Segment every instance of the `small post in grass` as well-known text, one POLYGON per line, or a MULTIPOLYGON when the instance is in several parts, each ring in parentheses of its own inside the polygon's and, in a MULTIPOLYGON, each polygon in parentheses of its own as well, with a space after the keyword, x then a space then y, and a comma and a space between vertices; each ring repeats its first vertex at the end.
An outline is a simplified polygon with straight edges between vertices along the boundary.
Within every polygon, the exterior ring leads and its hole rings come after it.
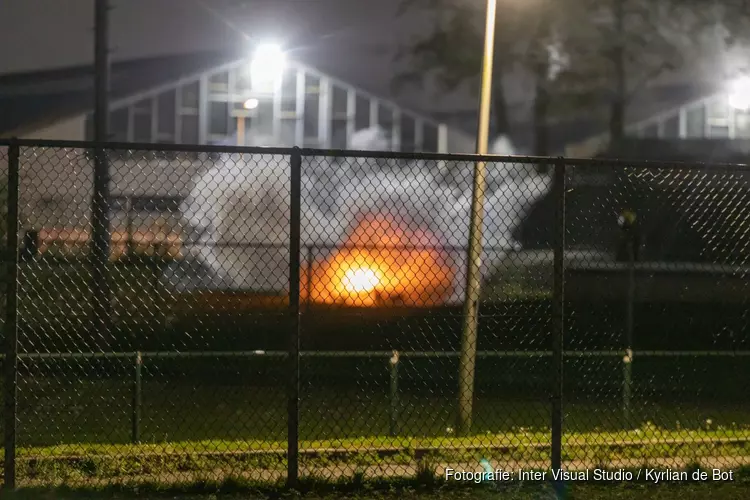
POLYGON ((142 397, 142 353, 139 351, 135 353, 134 364, 134 372, 133 391, 132 395, 133 399, 132 404, 132 440, 133 444, 140 444, 140 428, 142 397))
POLYGON ((629 430, 632 426, 632 408, 631 404, 632 392, 632 366, 633 352, 631 348, 627 348, 623 360, 623 416, 625 425, 629 430))
POLYGON ((628 429, 632 427, 632 376, 633 346, 633 331, 635 288, 635 241, 628 242, 628 260, 627 283, 626 310, 626 323, 625 354, 623 360, 623 416, 625 425, 628 429))
POLYGON ((622 392, 623 402, 623 415, 624 423, 627 428, 632 428, 632 373, 633 351, 634 305, 636 292, 635 273, 635 265, 640 244, 639 225, 635 212, 631 210, 625 210, 621 215, 618 220, 623 232, 623 241, 625 246, 627 262, 625 328, 625 354, 623 360, 623 388, 622 392))
POLYGON ((398 416, 399 404, 398 381, 399 353, 394 349, 392 357, 389 358, 390 386, 390 417, 389 421, 390 425, 390 435, 395 437, 398 433, 398 416))

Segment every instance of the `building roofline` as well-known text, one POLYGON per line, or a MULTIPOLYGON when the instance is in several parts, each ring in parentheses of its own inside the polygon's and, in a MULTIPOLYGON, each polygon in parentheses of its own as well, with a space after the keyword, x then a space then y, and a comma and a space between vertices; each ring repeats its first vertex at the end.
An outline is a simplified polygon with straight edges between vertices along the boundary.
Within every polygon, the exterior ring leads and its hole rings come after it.
MULTIPOLYGON (((113 63, 113 71, 126 71, 128 66, 133 65, 155 63, 193 57, 208 57, 215 56, 223 62, 211 67, 207 67, 199 71, 188 72, 174 80, 145 88, 137 92, 113 99, 110 104, 110 109, 114 110, 131 105, 140 100, 153 97, 161 93, 221 72, 247 64, 248 57, 235 51, 207 51, 194 53, 131 59, 113 63)), ((357 94, 397 110, 403 116, 437 127, 442 123, 438 118, 414 109, 406 107, 394 100, 379 96, 354 84, 348 83, 337 77, 329 75, 313 67, 291 58, 288 64, 318 78, 322 78, 343 88, 356 90, 357 94)), ((48 79, 72 79, 89 76, 93 79, 94 65, 78 65, 69 67, 49 69, 38 71, 29 71, 0 75, 0 95, 3 95, 3 87, 24 85, 26 79, 30 84, 48 79)), ((6 132, 2 135, 19 136, 39 128, 41 122, 47 125, 93 111, 93 103, 75 111, 56 114, 54 118, 26 123, 10 132, 6 132)), ((9 92, 4 95, 13 95, 9 92)))

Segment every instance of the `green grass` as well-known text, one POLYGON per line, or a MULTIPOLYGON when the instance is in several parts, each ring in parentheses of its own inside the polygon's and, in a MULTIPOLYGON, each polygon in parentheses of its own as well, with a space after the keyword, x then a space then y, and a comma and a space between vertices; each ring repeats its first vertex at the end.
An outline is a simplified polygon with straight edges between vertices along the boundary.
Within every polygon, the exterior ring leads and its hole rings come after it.
MULTIPOLYGON (((167 371, 167 363, 158 360, 145 363, 140 427, 142 444, 131 444, 132 412, 132 365, 128 359, 98 368, 88 361, 66 361, 74 371, 60 371, 50 376, 44 361, 22 362, 19 391, 18 440, 19 474, 22 484, 42 486, 72 485, 90 490, 112 486, 110 494, 135 482, 143 493, 173 488, 198 492, 255 488, 257 483, 276 484, 285 471, 286 423, 283 364, 269 371, 237 370, 238 378, 230 383, 212 379, 212 369, 191 370, 204 376, 188 379, 167 371), (97 373, 105 373, 112 378, 97 380, 97 373), (274 472, 264 478, 260 471, 274 472)), ((549 464, 550 413, 546 387, 534 387, 534 379, 525 380, 527 402, 478 389, 472 437, 456 438, 453 382, 400 394, 396 436, 392 437, 386 366, 378 359, 375 372, 352 370, 355 389, 333 390, 325 376, 312 369, 304 369, 300 427, 303 469, 340 471, 339 479, 356 485, 367 471, 368 477, 385 467, 410 466, 421 467, 425 464, 476 463, 481 458, 533 464, 549 464)), ((591 375, 591 395, 607 396, 599 403, 565 399, 564 460, 615 466, 627 458, 639 463, 679 457, 685 462, 719 458, 750 460, 750 415, 750 405, 653 404, 635 395, 633 421, 635 428, 626 432, 619 399, 594 383, 597 375, 591 375)), ((20 305, 26 328, 50 327, 49 318, 38 313, 43 310, 63 322, 90 316, 87 275, 78 268, 40 267, 27 270, 20 305)), ((153 327, 153 319, 162 317, 165 297, 155 300, 148 287, 154 282, 150 270, 120 267, 113 274, 120 301, 116 309, 121 319, 153 327)), ((489 287, 493 296, 522 297, 536 294, 512 282, 489 287)), ((607 498, 640 498, 637 488, 608 489, 607 498)), ((578 493, 575 487, 570 498, 604 498, 604 493, 593 486, 578 493)), ((465 490, 429 492, 442 498, 467 498, 465 490)), ((688 488, 676 496, 689 500, 691 491, 707 492, 701 485, 688 488)), ((537 492, 515 491, 508 498, 537 498, 537 492)), ((483 499, 498 493, 472 489, 471 494, 483 499)), ((235 359, 210 362, 249 364, 252 360, 235 359)), ((59 342, 79 346, 82 340, 59 338, 59 342)), ((381 487, 399 483, 383 477, 381 487)), ((27 345, 27 350, 43 350, 43 346, 27 345)), ((370 498, 368 493, 359 492, 357 498, 370 498)))
MULTIPOLYGON (((384 451, 393 450, 443 449, 448 450, 452 448, 511 449, 548 448, 551 436, 546 432, 519 432, 513 433, 474 435, 465 437, 397 437, 375 436, 320 440, 300 440, 301 453, 323 454, 344 451, 352 452, 374 450, 384 451)), ((159 443, 127 444, 96 444, 82 443, 37 447, 18 447, 17 456, 23 459, 86 456, 148 455, 211 454, 217 453, 238 454, 260 451, 286 453, 286 441, 246 441, 208 440, 204 441, 182 441, 159 443)), ((567 434, 563 436, 563 446, 568 449, 583 448, 585 453, 596 447, 614 447, 619 449, 630 446, 653 446, 677 444, 683 448, 685 443, 694 444, 696 448, 703 443, 715 448, 723 443, 750 441, 750 430, 734 431, 725 430, 709 431, 670 431, 651 427, 629 431, 567 434)), ((584 456, 571 451, 566 456, 571 459, 584 456)))
MULTIPOLYGON (((240 479, 273 482, 284 476, 286 441, 286 401, 282 388, 259 388, 241 384, 225 385, 174 380, 170 383, 144 381, 140 444, 131 444, 131 386, 124 380, 65 382, 25 378, 20 388, 19 441, 19 477, 32 484, 82 484, 156 481, 162 484, 227 478, 241 471, 240 479)), ((339 391, 304 388, 301 409, 301 466, 307 470, 333 470, 336 477, 362 471, 376 476, 382 468, 417 467, 421 464, 478 463, 479 458, 548 467, 550 459, 549 405, 478 396, 472 437, 455 437, 453 397, 401 394, 398 436, 389 436, 389 402, 385 394, 377 392, 377 387, 364 387, 359 391, 339 391)), ((745 408, 635 407, 636 428, 626 431, 615 404, 572 403, 567 405, 563 449, 565 461, 614 467, 628 459, 631 465, 678 458, 684 463, 702 459, 750 464, 750 409, 745 408)))
MULTIPOLYGON (((210 372, 205 381, 167 377, 155 380, 157 372, 145 378, 142 385, 141 440, 147 443, 218 441, 278 442, 286 439, 286 398, 281 378, 276 387, 254 387, 246 380, 237 380, 233 385, 210 382, 210 372)), ((81 380, 72 375, 64 380, 22 377, 19 389, 19 445, 24 446, 42 446, 84 443, 91 444, 126 444, 131 442, 132 418, 132 383, 128 380, 81 380)), ((357 389, 339 390, 322 388, 319 380, 312 380, 303 386, 300 408, 300 437, 304 440, 332 440, 390 435, 390 402, 385 384, 366 384, 357 389)), ((698 430, 732 433, 750 430, 750 405, 729 405, 648 404, 635 400, 633 424, 641 428, 648 422, 657 428, 679 433, 698 430)), ((548 432, 551 420, 550 404, 493 397, 480 391, 475 405, 474 430, 478 435, 492 434, 548 432)), ((399 395, 396 424, 399 435, 427 438, 451 437, 455 423, 455 403, 452 389, 441 394, 424 390, 423 394, 403 393, 399 395)), ((565 402, 565 427, 568 432, 580 434, 606 432, 615 433, 626 428, 617 399, 599 403, 565 402)), ((124 376, 131 370, 126 360, 116 371, 124 376)))

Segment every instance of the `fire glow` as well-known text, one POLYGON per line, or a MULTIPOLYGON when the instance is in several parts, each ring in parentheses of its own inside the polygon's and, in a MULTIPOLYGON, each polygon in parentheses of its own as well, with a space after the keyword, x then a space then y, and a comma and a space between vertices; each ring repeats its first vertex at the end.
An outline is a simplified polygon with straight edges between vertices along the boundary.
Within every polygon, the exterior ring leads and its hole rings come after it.
POLYGON ((325 260, 313 264, 310 274, 312 278, 309 289, 310 298, 313 302, 365 307, 384 305, 401 305, 415 307, 425 307, 443 304, 452 293, 455 271, 451 265, 449 254, 440 249, 437 235, 423 228, 413 228, 407 223, 394 220, 392 216, 371 214, 362 217, 348 236, 342 248, 336 250, 325 260))

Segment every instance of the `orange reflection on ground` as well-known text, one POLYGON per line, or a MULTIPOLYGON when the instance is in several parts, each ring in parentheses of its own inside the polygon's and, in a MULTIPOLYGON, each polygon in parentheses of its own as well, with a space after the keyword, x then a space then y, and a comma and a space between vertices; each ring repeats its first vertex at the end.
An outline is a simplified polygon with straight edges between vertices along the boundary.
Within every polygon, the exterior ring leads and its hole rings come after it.
MULTIPOLYGON (((443 304, 452 292, 455 272, 450 263, 449 255, 444 251, 434 248, 421 249, 419 245, 434 245, 438 243, 434 234, 424 229, 415 230, 389 216, 379 215, 368 215, 363 217, 345 241, 346 248, 336 250, 327 260, 313 264, 310 288, 311 301, 329 304, 341 304, 355 306, 400 305, 425 307, 443 304)), ((307 287, 303 287, 303 297, 306 293, 307 287)))

